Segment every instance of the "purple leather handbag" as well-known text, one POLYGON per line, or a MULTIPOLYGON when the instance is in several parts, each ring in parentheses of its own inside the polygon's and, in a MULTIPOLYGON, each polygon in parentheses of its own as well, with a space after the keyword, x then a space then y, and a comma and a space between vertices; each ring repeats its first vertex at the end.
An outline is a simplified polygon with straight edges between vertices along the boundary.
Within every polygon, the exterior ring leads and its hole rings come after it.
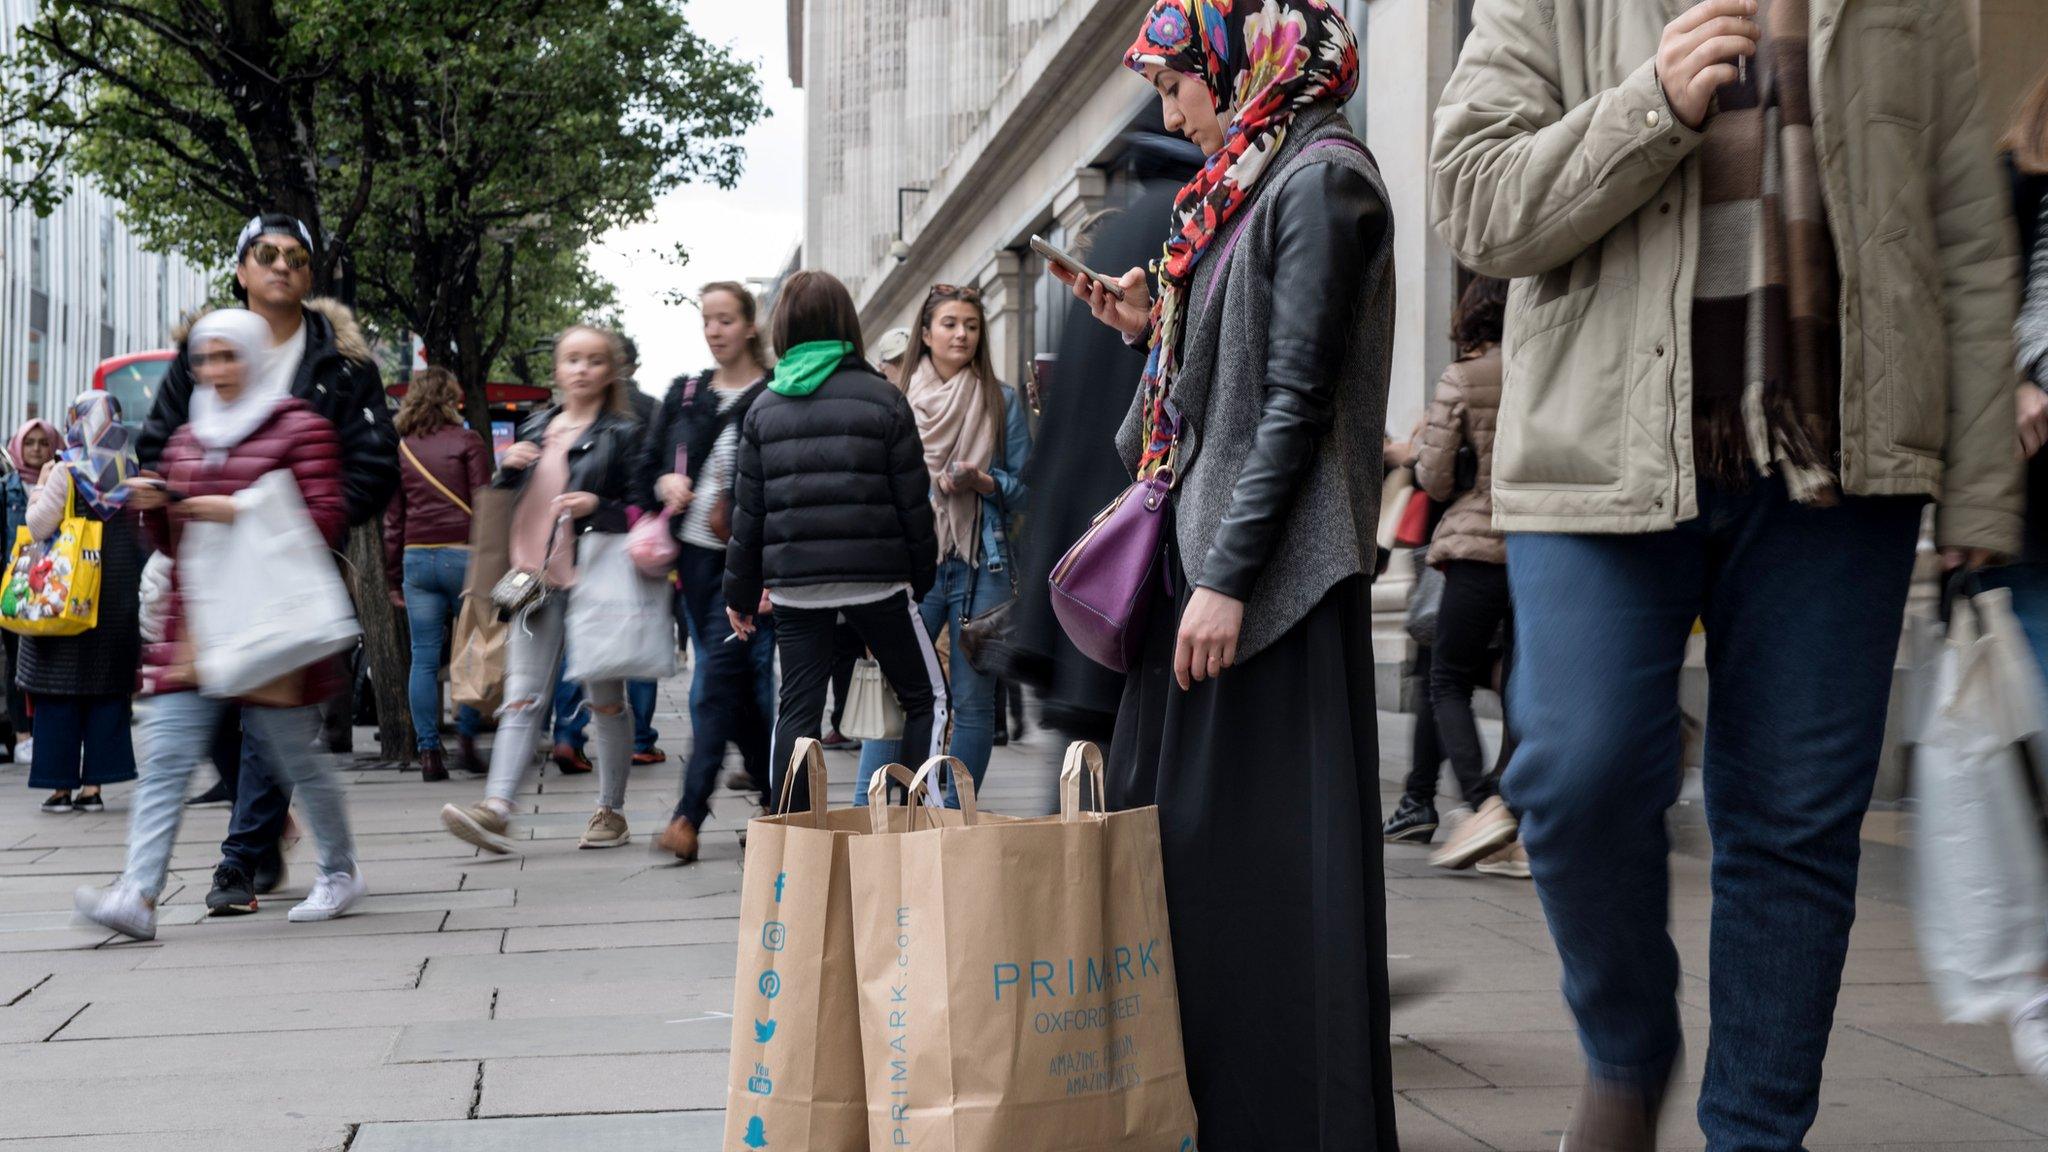
POLYGON ((1163 582, 1158 566, 1172 477, 1170 471, 1135 482, 1098 514, 1088 532, 1070 548, 1053 569, 1049 580, 1051 607, 1070 641, 1085 655, 1116 672, 1127 672, 1136 663, 1153 597, 1163 582))

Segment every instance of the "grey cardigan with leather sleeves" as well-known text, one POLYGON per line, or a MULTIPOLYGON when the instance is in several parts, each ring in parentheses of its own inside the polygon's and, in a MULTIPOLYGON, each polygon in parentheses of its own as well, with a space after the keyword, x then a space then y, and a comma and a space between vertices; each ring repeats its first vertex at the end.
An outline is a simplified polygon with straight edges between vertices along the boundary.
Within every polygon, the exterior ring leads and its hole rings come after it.
MULTIPOLYGON (((1193 282, 1174 401, 1184 423, 1176 513, 1177 540, 1189 580, 1246 603, 1237 659, 1248 660, 1294 627, 1339 581, 1374 572, 1383 429, 1393 341, 1395 289, 1388 196, 1375 166, 1334 105, 1322 103, 1300 114, 1264 178, 1201 263, 1193 282)), ((1117 438, 1127 466, 1136 467, 1144 439, 1142 397, 1134 403, 1117 438)))

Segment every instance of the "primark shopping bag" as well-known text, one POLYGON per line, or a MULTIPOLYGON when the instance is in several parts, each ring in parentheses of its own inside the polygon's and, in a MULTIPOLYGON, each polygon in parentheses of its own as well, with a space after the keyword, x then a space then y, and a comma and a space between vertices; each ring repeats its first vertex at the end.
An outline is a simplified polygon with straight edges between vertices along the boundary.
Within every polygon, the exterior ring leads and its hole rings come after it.
POLYGON ((923 778, 944 760, 928 763, 910 790, 913 831, 855 838, 848 845, 871 1146, 941 1152, 1188 1152, 1195 1147, 1196 1120, 1187 1081, 1163 882, 1157 809, 1102 812, 1102 759, 1093 744, 1071 746, 1063 770, 1060 816, 995 824, 975 814, 971 779, 952 762, 963 810, 957 826, 930 826, 921 807, 923 778), (1094 783, 1095 807, 1082 804, 1084 778, 1094 783))
MULTIPOLYGON (((749 820, 745 851, 724 1148, 847 1152, 869 1148, 853 946, 847 843, 875 828, 898 831, 909 828, 910 809, 883 805, 872 812, 856 807, 827 810, 828 781, 822 746, 814 739, 799 739, 782 783, 778 814, 749 820), (810 811, 787 812, 794 780, 807 773, 810 811)), ((874 775, 876 793, 891 778, 908 787, 912 776, 902 765, 890 765, 874 775)), ((940 821, 958 822, 960 814, 939 814, 940 821)))

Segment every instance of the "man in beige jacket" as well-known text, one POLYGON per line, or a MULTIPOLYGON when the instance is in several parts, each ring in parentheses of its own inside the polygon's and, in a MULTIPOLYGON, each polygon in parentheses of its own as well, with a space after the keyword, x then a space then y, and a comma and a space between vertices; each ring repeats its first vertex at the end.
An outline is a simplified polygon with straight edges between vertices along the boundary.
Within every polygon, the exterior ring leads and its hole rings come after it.
POLYGON ((1561 956, 1590 1076, 1564 1145, 1569 1151, 1654 1148, 1658 1105, 1681 1050, 1663 816, 1679 790, 1678 677, 1692 621, 1705 620, 1712 699, 1704 780, 1713 846, 1712 1033, 1697 1115, 1712 1152, 1796 1151, 1811 1124, 1855 902, 1859 830, 1880 755, 1893 660, 1924 504, 1939 501, 1938 540, 1956 563, 2017 551, 2023 511, 2013 403, 2014 236, 1980 103, 1968 20, 1943 0, 1477 0, 1473 33, 1440 105, 1432 157, 1435 227, 1462 260, 1483 273, 1513 279, 1494 471, 1495 524, 1506 531, 1518 629, 1515 687, 1521 744, 1504 781, 1561 956))

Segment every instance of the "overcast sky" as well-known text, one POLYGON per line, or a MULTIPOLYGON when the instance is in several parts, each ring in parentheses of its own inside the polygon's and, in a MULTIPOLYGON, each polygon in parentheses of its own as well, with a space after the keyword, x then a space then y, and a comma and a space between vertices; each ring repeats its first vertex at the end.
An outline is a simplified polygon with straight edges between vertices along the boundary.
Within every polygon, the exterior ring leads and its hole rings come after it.
POLYGON ((649 222, 606 235, 590 254, 594 268, 617 286, 626 332, 639 344, 642 366, 639 378, 643 388, 659 397, 674 376, 711 365, 697 312, 690 304, 667 304, 663 295, 679 286, 692 297, 703 282, 773 276, 786 260, 802 229, 803 95, 789 84, 785 42, 785 4, 760 0, 690 0, 685 9, 692 26, 702 35, 760 66, 765 100, 772 113, 743 138, 747 151, 745 175, 732 191, 688 185, 662 198, 649 222), (682 243, 691 259, 681 270, 654 255, 682 243))

